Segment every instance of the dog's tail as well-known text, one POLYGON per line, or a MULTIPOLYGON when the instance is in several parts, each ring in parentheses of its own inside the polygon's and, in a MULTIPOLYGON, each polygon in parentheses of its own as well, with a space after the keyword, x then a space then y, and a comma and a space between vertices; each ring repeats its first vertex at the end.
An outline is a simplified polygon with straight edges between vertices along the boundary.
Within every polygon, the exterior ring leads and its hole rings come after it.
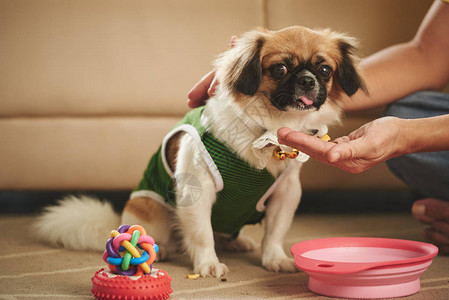
POLYGON ((99 251, 104 250, 105 243, 112 229, 116 229, 120 224, 120 217, 113 209, 110 203, 101 201, 95 198, 84 196, 77 197, 73 196, 68 196, 59 201, 58 205, 45 208, 44 212, 33 225, 33 236, 40 240, 48 242, 55 246, 61 246, 65 248, 79 250, 94 250, 99 251))

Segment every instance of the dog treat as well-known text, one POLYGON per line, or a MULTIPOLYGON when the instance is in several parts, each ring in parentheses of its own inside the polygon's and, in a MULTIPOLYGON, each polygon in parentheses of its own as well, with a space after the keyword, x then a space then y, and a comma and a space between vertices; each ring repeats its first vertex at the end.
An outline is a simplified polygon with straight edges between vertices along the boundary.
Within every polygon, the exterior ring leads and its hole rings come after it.
POLYGON ((200 274, 188 274, 186 277, 186 278, 191 279, 198 279, 200 276, 200 274))
POLYGON ((152 266, 159 248, 152 237, 148 235, 143 227, 139 225, 122 225, 116 230, 111 231, 110 237, 106 243, 106 250, 103 254, 103 261, 108 264, 109 270, 102 269, 96 272, 92 279, 92 289, 91 291, 96 299, 168 299, 172 291, 170 283, 172 279, 164 270, 157 269, 152 266))
POLYGON ((325 141, 326 142, 330 141, 331 139, 329 135, 328 134, 324 134, 321 138, 321 140, 325 141))

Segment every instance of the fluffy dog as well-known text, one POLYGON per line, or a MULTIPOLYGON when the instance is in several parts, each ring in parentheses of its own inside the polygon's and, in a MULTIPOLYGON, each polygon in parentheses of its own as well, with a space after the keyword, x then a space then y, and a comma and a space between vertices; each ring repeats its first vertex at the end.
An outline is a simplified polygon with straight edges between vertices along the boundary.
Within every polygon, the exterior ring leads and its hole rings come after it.
POLYGON ((216 75, 220 83, 215 95, 207 101, 205 106, 192 111, 167 135, 158 151, 152 158, 141 182, 127 203, 120 218, 109 205, 93 199, 68 197, 57 206, 48 208, 35 224, 39 235, 56 244, 71 248, 102 248, 108 232, 122 223, 143 225, 161 247, 161 253, 177 247, 175 242, 180 241, 193 264, 194 270, 204 276, 223 276, 229 269, 219 261, 215 251, 217 244, 235 251, 251 251, 255 244, 240 232, 243 225, 260 222, 264 218, 265 235, 262 244, 262 266, 271 271, 292 272, 296 270, 293 260, 287 257, 283 249, 284 237, 290 226, 301 197, 299 174, 304 158, 279 160, 272 154, 278 147, 288 152, 288 148, 277 144, 276 130, 285 127, 320 136, 326 133, 327 125, 338 122, 341 110, 338 103, 343 93, 351 96, 359 89, 365 89, 364 82, 356 67, 357 59, 354 54, 356 47, 355 39, 326 29, 317 31, 295 26, 278 31, 254 30, 240 36, 236 46, 219 56, 215 63, 216 75))

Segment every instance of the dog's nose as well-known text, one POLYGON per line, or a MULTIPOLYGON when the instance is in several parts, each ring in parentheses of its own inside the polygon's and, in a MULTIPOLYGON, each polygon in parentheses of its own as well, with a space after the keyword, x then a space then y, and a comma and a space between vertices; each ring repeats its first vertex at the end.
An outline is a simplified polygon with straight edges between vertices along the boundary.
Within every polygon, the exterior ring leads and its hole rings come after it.
POLYGON ((315 86, 315 81, 312 77, 308 76, 301 76, 298 80, 298 84, 304 91, 308 91, 312 90, 315 86))

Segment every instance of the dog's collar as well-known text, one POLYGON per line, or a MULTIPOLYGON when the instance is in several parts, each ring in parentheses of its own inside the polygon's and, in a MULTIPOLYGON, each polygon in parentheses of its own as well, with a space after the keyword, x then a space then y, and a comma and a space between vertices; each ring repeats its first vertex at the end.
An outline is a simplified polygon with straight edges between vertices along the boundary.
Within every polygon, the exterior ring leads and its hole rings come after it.
MULTIPOLYGON (((297 149, 293 149, 288 146, 279 144, 277 134, 277 130, 271 130, 267 131, 254 141, 251 146, 253 154, 254 154, 257 162, 254 166, 258 169, 262 169, 266 167, 269 161, 273 156, 280 161, 284 160, 288 158, 297 160, 301 162, 305 162, 309 159, 308 155, 302 152, 297 149)), ((326 141, 330 139, 327 133, 327 127, 323 126, 320 130, 305 130, 308 134, 316 136, 326 141)))
MULTIPOLYGON (((295 148, 291 148, 291 152, 284 150, 279 146, 273 150, 273 156, 278 160, 284 160, 288 158, 291 159, 297 159, 302 162, 304 162, 308 160, 310 156, 302 152, 295 148)), ((320 139, 326 142, 330 140, 331 139, 327 133, 320 137, 320 139)))

